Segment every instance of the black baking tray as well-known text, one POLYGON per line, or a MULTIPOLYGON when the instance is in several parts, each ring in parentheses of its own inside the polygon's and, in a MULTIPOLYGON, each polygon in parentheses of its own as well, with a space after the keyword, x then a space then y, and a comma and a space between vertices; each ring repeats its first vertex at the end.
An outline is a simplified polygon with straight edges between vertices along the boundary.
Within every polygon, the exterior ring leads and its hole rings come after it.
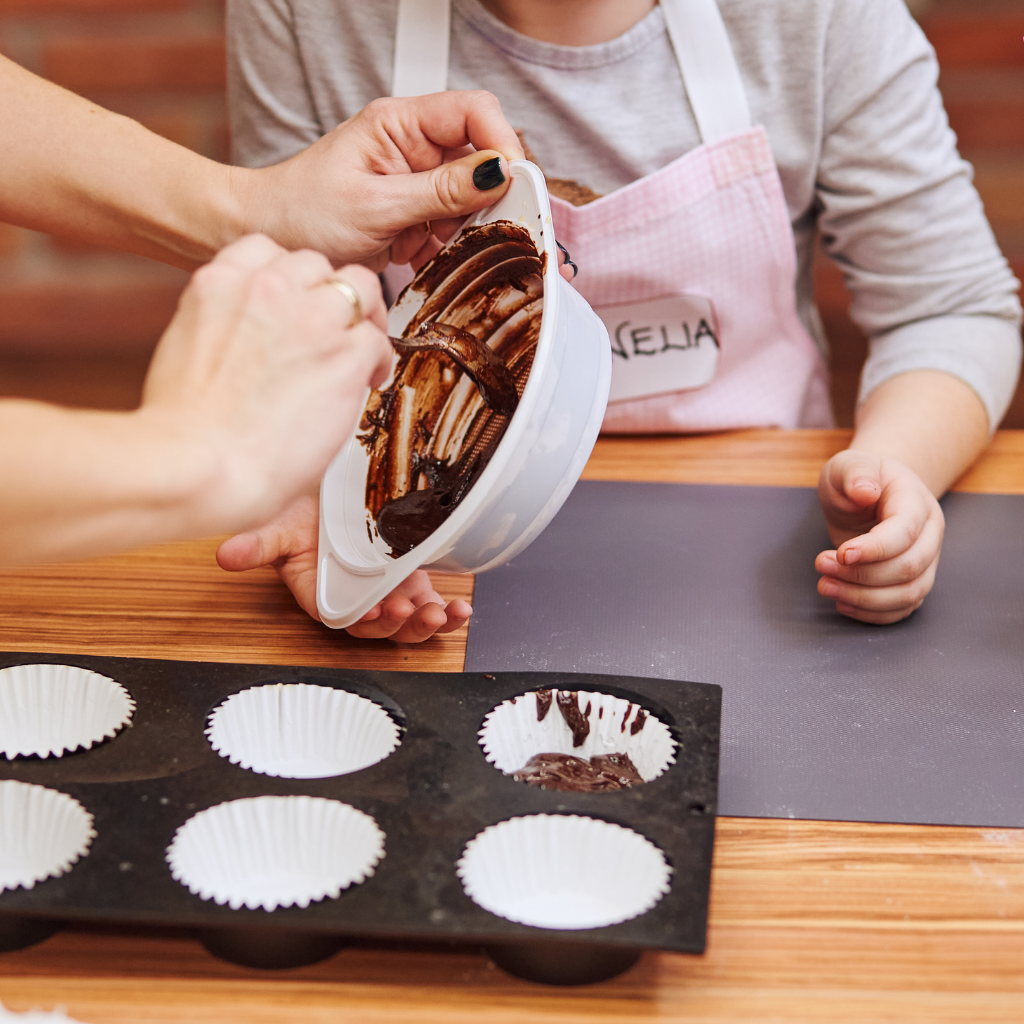
MULTIPOLYGON (((698 953, 704 951, 717 793, 721 688, 710 684, 595 674, 365 672, 345 669, 226 664, 24 653, 0 654, 0 667, 33 663, 69 664, 99 672, 121 682, 138 704, 130 727, 96 747, 55 758, 0 758, 0 777, 44 785, 72 795, 95 817, 96 836, 88 853, 64 876, 0 894, 0 923, 37 932, 49 919, 174 925, 204 929, 212 948, 231 959, 259 961, 231 944, 256 934, 268 949, 284 937, 333 937, 474 942, 498 949, 510 970, 529 975, 532 969, 516 962, 529 949, 549 950, 552 945, 586 951, 618 950, 633 958, 647 948, 698 953), (164 854, 178 827, 198 811, 227 800, 265 794, 304 794, 339 799, 373 816, 386 835, 385 856, 369 880, 305 908, 235 910, 196 897, 171 876, 164 854), (530 813, 577 813, 618 823, 645 835, 664 852, 673 870, 670 892, 648 913, 611 927, 555 932, 518 924, 488 913, 466 897, 454 868, 467 842, 489 824, 530 813), (517 782, 486 763, 477 735, 487 712, 505 699, 540 688, 600 691, 631 700, 666 723, 678 745, 675 763, 660 778, 634 789, 611 793, 575 794, 544 790, 517 782), (229 695, 251 686, 303 682, 344 689, 378 702, 401 726, 401 744, 386 760, 354 773, 330 778, 293 780, 268 777, 234 765, 211 749, 204 732, 209 714, 229 695)), ((301 954, 282 952, 281 963, 301 954)))

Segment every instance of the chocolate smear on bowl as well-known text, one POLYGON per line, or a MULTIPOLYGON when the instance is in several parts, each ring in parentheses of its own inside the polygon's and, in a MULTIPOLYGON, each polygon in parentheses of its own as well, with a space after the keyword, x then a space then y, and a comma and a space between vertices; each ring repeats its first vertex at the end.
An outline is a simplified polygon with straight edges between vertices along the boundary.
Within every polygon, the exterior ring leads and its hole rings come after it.
POLYGON ((432 350, 449 356, 475 383, 485 403, 498 413, 510 418, 518 405, 519 398, 514 380, 499 356, 486 344, 467 331, 446 324, 430 323, 422 326, 420 333, 410 339, 389 339, 399 353, 432 350))
POLYGON ((508 221, 498 221, 470 228, 422 268, 407 289, 427 296, 398 341, 399 360, 388 388, 371 393, 360 424, 360 438, 369 455, 365 500, 370 519, 395 558, 412 550, 444 522, 467 495, 491 459, 506 430, 528 378, 539 339, 543 309, 543 274, 545 263, 526 228, 508 221), (481 354, 480 344, 487 345, 493 356, 481 354))
POLYGON ((621 753, 594 756, 589 759, 558 753, 539 753, 530 758, 524 767, 512 775, 518 781, 543 788, 571 792, 597 792, 614 791, 631 788, 645 782, 628 755, 621 753))

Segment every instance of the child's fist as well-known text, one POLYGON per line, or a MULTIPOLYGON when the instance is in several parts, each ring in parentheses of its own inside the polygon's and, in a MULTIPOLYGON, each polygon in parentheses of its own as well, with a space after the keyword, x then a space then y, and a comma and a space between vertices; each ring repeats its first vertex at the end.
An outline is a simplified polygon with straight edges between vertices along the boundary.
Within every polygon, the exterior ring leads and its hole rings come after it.
POLYGON ((918 476, 902 463, 863 451, 848 450, 835 455, 822 469, 817 490, 835 550, 822 551, 814 564, 822 577, 817 584, 820 595, 836 601, 836 611, 869 624, 890 624, 908 616, 919 607, 933 586, 944 530, 944 518, 938 502, 918 476))

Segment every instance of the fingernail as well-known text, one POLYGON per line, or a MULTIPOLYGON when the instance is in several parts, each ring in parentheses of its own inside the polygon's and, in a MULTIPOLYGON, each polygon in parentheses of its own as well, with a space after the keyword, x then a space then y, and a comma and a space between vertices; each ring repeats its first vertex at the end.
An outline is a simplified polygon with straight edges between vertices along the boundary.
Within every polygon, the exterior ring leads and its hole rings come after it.
POLYGON ((473 184, 479 191, 487 191, 497 187, 505 182, 506 178, 501 166, 501 158, 495 157, 480 164, 473 170, 473 184))
POLYGON ((859 550, 855 549, 849 549, 843 553, 843 561, 845 565, 852 565, 860 560, 861 554, 859 550))
POLYGON ((833 598, 837 595, 839 588, 832 580, 824 580, 820 586, 819 593, 826 598, 833 598))
POLYGON ((565 246, 556 240, 556 245, 563 255, 564 256, 565 264, 573 268, 573 279, 574 280, 578 273, 578 266, 571 258, 569 253, 565 246))

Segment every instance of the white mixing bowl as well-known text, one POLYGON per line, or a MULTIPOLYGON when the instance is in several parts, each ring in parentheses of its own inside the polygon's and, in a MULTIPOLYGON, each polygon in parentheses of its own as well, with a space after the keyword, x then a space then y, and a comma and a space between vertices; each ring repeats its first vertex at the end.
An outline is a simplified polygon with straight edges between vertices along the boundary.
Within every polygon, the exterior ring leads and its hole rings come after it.
MULTIPOLYGON (((386 542, 368 533, 365 495, 369 453, 354 435, 328 468, 321 486, 317 594, 318 611, 326 624, 338 628, 353 624, 419 567, 461 573, 483 572, 505 563, 536 538, 562 505, 578 479, 593 448, 607 405, 611 373, 611 350, 606 328, 587 303, 560 275, 545 180, 539 169, 527 160, 511 163, 512 184, 501 201, 467 221, 466 227, 505 219, 528 228, 540 254, 546 254, 541 330, 529 378, 517 408, 493 456, 466 497, 434 532, 406 554, 394 559, 386 542)), ((426 297, 410 289, 389 313, 389 334, 399 337, 426 297)))

